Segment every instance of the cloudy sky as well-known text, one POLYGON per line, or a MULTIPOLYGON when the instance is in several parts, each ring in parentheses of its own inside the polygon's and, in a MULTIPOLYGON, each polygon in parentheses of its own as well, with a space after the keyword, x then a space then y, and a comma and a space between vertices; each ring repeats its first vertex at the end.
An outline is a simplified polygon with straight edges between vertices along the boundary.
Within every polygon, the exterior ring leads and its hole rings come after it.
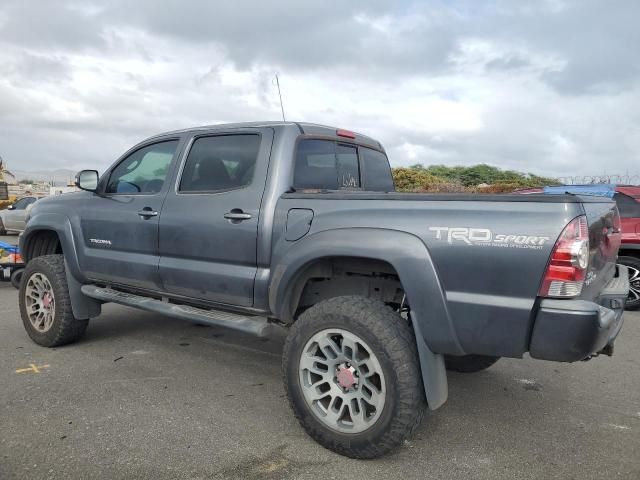
POLYGON ((382 140, 394 165, 429 164, 466 165, 483 162, 507 168, 559 176, 611 173, 640 173, 640 1, 551 0, 545 1, 488 0, 410 1, 303 0, 253 1, 166 0, 60 1, 0 0, 0 154, 12 169, 105 168, 128 147, 150 135, 172 129, 212 123, 279 119, 280 111, 272 76, 279 71, 287 119, 328 124, 360 131, 382 140))

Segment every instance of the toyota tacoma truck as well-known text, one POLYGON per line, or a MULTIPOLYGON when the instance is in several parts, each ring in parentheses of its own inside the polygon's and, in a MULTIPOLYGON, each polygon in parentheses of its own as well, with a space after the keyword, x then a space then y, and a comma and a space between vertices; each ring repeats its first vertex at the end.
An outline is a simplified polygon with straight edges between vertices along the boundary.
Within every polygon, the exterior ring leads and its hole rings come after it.
POLYGON ((50 348, 78 340, 106 301, 167 315, 265 336, 273 328, 288 328, 281 367, 290 406, 307 433, 325 447, 352 458, 375 458, 400 445, 421 420, 425 404, 433 411, 447 401, 447 370, 477 373, 504 357, 573 362, 612 353, 629 288, 627 269, 615 263, 620 242, 620 219, 615 203, 606 198, 575 195, 442 195, 395 193, 388 157, 378 141, 350 131, 307 123, 269 122, 221 125, 175 131, 151 137, 129 150, 99 177, 95 170, 84 170, 75 178, 81 192, 43 199, 35 204, 19 245, 27 263, 19 294, 19 307, 26 332, 37 343, 50 348))

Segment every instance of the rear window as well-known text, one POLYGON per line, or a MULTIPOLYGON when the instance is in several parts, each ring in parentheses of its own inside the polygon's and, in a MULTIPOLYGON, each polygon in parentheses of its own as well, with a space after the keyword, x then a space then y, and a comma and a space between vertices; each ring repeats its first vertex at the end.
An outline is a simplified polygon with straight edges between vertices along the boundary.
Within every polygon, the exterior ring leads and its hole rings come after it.
POLYGON ((310 139, 301 141, 298 145, 294 177, 294 187, 298 189, 319 189, 336 190, 342 188, 360 188, 360 182, 359 167, 356 147, 349 145, 338 144, 332 141, 310 139))
POLYGON ((640 203, 628 195, 617 193, 614 196, 619 211, 622 218, 640 218, 640 203))
POLYGON ((304 139, 299 142, 296 154, 294 174, 294 189, 319 189, 324 190, 361 189, 377 191, 393 191, 393 183, 388 161, 384 153, 363 147, 329 140, 309 139, 304 139))
POLYGON ((394 185, 390 167, 387 157, 384 153, 369 148, 361 147, 360 151, 362 159, 363 169, 363 182, 367 190, 389 192, 394 191, 394 185))

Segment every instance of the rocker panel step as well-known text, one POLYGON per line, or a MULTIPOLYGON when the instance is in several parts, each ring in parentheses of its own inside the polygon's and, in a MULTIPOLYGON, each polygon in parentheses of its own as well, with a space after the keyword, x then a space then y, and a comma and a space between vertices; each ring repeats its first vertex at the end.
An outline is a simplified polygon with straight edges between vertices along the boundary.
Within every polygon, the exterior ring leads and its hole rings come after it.
POLYGON ((81 289, 82 293, 89 297, 106 302, 111 302, 179 318, 237 330, 261 337, 266 336, 270 324, 266 317, 256 316, 246 316, 219 310, 202 309, 193 306, 174 304, 151 298, 92 285, 83 285, 81 289))

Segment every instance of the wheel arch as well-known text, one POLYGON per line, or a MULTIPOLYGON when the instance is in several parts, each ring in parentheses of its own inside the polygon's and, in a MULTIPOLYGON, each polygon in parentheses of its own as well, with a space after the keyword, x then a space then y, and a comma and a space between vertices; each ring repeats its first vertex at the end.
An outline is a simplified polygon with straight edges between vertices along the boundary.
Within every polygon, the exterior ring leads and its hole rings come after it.
POLYGON ((281 244, 274 252, 273 274, 269 290, 269 304, 276 317, 286 322, 293 321, 297 302, 306 282, 316 274, 316 269, 325 267, 330 260, 335 258, 363 259, 367 262, 375 262, 392 267, 411 307, 411 318, 417 341, 425 390, 430 408, 438 408, 447 399, 447 385, 443 356, 437 351, 465 355, 459 341, 447 309, 444 293, 429 251, 422 241, 414 235, 393 230, 364 228, 346 228, 319 232, 294 243, 281 244))
MULTIPOLYGON (((285 293, 279 313, 279 318, 286 323, 293 323, 300 313, 300 308, 309 307, 316 303, 329 298, 354 294, 374 299, 372 293, 381 290, 377 287, 372 287, 373 292, 367 291, 369 285, 377 282, 384 282, 395 285, 399 289, 403 289, 397 271, 389 262, 368 256, 326 255, 312 260, 301 266, 294 274, 285 293), (314 282, 319 282, 319 288, 313 289, 314 282), (317 290, 312 292, 308 290, 317 290)), ((384 292, 380 292, 379 298, 383 300, 384 292)), ((387 300, 391 300, 392 295, 387 295, 387 300)), ((396 303, 400 303, 401 299, 397 299, 396 303)))
POLYGON ((60 254, 64 255, 66 277, 74 316, 78 319, 88 319, 99 315, 101 311, 101 303, 82 294, 80 288, 86 280, 80 269, 70 220, 65 215, 52 213, 34 215, 29 221, 25 230, 20 237, 20 250, 26 265, 32 259, 43 255, 60 254))

